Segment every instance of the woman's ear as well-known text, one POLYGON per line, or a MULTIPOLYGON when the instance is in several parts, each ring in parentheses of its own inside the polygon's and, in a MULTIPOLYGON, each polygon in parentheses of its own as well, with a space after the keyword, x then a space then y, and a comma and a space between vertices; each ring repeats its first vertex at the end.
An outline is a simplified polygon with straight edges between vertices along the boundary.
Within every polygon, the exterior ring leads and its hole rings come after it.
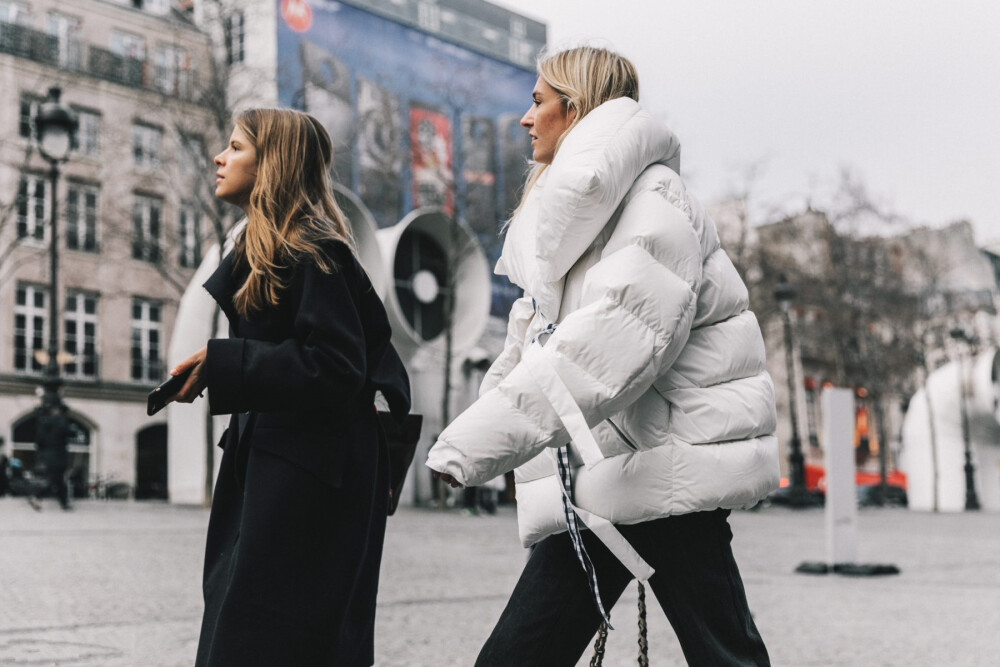
POLYGON ((568 102, 567 101, 564 105, 566 109, 566 114, 567 120, 571 123, 575 121, 577 114, 577 110, 574 105, 568 102))

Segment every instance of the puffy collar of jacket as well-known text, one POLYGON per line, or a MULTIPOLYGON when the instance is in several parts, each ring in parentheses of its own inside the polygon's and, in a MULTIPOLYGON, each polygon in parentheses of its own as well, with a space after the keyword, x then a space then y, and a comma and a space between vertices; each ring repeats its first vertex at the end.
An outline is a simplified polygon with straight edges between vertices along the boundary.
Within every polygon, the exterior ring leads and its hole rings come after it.
POLYGON ((550 319, 557 315, 561 298, 561 284, 567 273, 592 244, 613 215, 638 176, 650 165, 660 163, 679 173, 680 165, 680 143, 667 127, 630 98, 620 98, 604 103, 583 118, 564 139, 555 158, 529 193, 522 210, 509 226, 496 273, 507 276, 537 300, 543 314, 550 319))

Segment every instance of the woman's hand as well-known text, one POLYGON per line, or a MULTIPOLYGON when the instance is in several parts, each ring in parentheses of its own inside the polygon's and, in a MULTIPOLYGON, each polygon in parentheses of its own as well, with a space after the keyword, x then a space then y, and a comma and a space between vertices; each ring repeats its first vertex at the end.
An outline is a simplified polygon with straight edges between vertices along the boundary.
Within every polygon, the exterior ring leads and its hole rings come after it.
POLYGON ((440 479, 445 482, 449 484, 453 488, 459 488, 464 486, 449 474, 432 470, 432 475, 434 479, 440 479))
POLYGON ((204 366, 208 347, 204 347, 171 370, 169 375, 176 376, 191 367, 191 372, 186 382, 179 392, 172 397, 167 398, 167 403, 174 401, 182 403, 191 403, 202 394, 207 385, 204 366))

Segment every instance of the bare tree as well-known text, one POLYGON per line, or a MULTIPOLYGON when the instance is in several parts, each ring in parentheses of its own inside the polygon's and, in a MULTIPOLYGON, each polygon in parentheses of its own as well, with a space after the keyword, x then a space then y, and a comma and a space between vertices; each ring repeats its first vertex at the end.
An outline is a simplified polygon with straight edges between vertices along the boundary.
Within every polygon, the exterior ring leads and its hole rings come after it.
MULTIPOLYGON (((829 214, 810 210, 762 229, 758 249, 762 282, 773 286, 782 272, 796 285, 799 347, 803 365, 842 386, 865 387, 879 439, 879 466, 884 489, 888 460, 887 401, 910 396, 915 390, 915 374, 923 357, 924 296, 907 281, 907 267, 915 252, 903 242, 897 232, 908 229, 908 222, 877 204, 857 177, 845 170, 835 201, 838 208, 829 214), (893 231, 898 235, 889 237, 871 233, 893 231)), ((756 294, 754 308, 765 319, 775 316, 774 300, 761 293, 756 294)))

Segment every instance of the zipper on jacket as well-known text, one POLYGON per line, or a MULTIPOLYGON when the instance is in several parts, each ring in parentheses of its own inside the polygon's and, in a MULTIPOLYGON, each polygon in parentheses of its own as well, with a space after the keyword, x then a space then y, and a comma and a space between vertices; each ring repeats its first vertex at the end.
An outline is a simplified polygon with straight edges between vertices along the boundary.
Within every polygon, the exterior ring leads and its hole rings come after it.
POLYGON ((634 451, 638 451, 638 447, 627 435, 624 431, 620 428, 608 417, 605 421, 612 426, 612 427, 618 435, 625 443, 628 447, 634 451))

